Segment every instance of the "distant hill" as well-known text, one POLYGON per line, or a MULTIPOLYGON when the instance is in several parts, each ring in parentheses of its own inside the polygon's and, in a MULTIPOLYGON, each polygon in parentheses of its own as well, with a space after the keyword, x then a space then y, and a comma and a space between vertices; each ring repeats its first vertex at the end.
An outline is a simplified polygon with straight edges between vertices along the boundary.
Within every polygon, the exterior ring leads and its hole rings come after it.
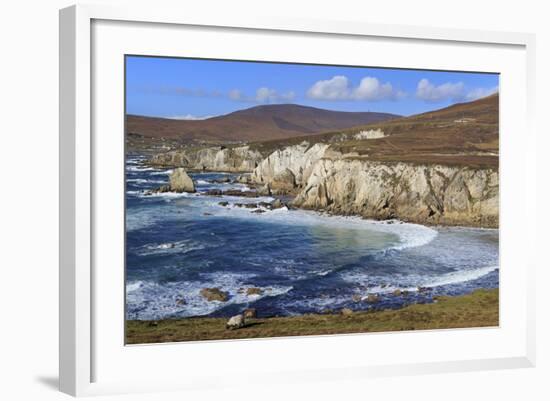
POLYGON ((225 115, 202 120, 180 120, 131 115, 126 115, 126 133, 151 138, 160 138, 183 141, 229 142, 242 141, 261 141, 311 135, 333 130, 338 130, 383 121, 401 117, 395 114, 371 112, 348 112, 334 111, 292 104, 281 104, 279 105, 264 105, 238 111, 225 115))

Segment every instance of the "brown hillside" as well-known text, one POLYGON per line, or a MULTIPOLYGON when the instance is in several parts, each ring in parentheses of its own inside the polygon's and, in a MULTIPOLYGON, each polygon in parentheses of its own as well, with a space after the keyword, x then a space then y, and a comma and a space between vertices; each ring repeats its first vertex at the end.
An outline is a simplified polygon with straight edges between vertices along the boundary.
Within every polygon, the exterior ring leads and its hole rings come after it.
POLYGON ((387 113, 361 112, 345 112, 325 110, 316 108, 289 104, 269 105, 259 106, 204 120, 178 120, 130 115, 126 116, 126 133, 151 138, 160 139, 177 140, 181 142, 192 141, 216 142, 260 141, 310 135, 323 132, 388 120, 399 116, 387 113))
MULTIPOLYGON (((499 95, 495 94, 472 102, 456 104, 446 108, 409 117, 405 117, 344 130, 330 132, 312 136, 307 139, 311 142, 333 142, 333 148, 342 152, 355 154, 359 158, 366 158, 370 160, 424 163, 437 163, 453 165, 463 165, 498 168, 499 136, 499 95), (378 139, 360 140, 349 139, 358 131, 372 129, 381 129, 387 137, 378 139), (343 138, 343 134, 347 134, 347 139, 343 138)), ((293 138, 284 140, 276 140, 254 144, 257 148, 266 151, 284 146, 301 142, 304 138, 293 138)))

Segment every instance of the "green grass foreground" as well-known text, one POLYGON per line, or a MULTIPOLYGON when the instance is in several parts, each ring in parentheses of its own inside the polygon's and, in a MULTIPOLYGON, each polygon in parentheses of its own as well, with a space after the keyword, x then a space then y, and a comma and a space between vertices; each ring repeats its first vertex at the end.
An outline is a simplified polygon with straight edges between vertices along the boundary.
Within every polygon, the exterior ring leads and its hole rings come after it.
POLYGON ((250 319, 242 329, 230 330, 225 329, 227 318, 206 318, 200 317, 155 321, 126 321, 126 344, 135 344, 190 341, 295 336, 416 330, 499 326, 499 293, 497 288, 492 290, 477 290, 470 294, 456 297, 438 297, 435 303, 409 305, 401 309, 332 314, 309 314, 298 316, 250 319))

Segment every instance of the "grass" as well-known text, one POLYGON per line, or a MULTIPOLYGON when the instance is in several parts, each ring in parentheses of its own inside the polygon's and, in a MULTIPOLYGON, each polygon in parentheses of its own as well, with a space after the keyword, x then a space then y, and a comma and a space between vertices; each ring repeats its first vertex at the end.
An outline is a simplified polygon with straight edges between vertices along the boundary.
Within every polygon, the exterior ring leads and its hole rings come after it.
POLYGON ((251 319, 244 328, 228 331, 225 326, 227 319, 202 317, 154 321, 126 321, 126 344, 160 343, 167 342, 233 339, 337 334, 437 329, 499 326, 499 293, 497 288, 492 290, 477 290, 470 294, 456 297, 438 297, 436 302, 428 304, 413 304, 397 310, 357 312, 349 314, 310 314, 298 316, 251 319))

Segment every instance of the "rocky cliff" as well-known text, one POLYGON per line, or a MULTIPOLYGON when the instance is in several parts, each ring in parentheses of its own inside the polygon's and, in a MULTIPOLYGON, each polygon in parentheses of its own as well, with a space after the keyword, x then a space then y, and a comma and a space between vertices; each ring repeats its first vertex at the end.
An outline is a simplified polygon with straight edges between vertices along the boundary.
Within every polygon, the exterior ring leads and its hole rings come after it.
POLYGON ((259 184, 267 184, 271 185, 274 181, 276 182, 288 177, 292 174, 294 178, 295 186, 300 187, 307 181, 312 170, 313 165, 325 155, 325 153, 330 145, 319 143, 312 145, 305 141, 300 144, 283 148, 275 151, 262 161, 254 170, 251 176, 252 181, 259 184))
POLYGON ((195 170, 206 170, 232 172, 250 172, 262 161, 263 156, 259 151, 251 149, 249 146, 227 147, 221 146, 198 148, 184 148, 180 150, 171 151, 154 155, 150 161, 151 165, 170 167, 182 167, 195 170))
POLYGON ((498 227, 499 209, 499 182, 498 171, 491 169, 476 169, 468 167, 458 167, 401 163, 385 163, 349 158, 330 159, 324 158, 315 163, 307 181, 294 201, 294 205, 298 207, 329 211, 340 214, 356 214, 367 218, 382 219, 395 218, 418 223, 491 227, 498 227))

